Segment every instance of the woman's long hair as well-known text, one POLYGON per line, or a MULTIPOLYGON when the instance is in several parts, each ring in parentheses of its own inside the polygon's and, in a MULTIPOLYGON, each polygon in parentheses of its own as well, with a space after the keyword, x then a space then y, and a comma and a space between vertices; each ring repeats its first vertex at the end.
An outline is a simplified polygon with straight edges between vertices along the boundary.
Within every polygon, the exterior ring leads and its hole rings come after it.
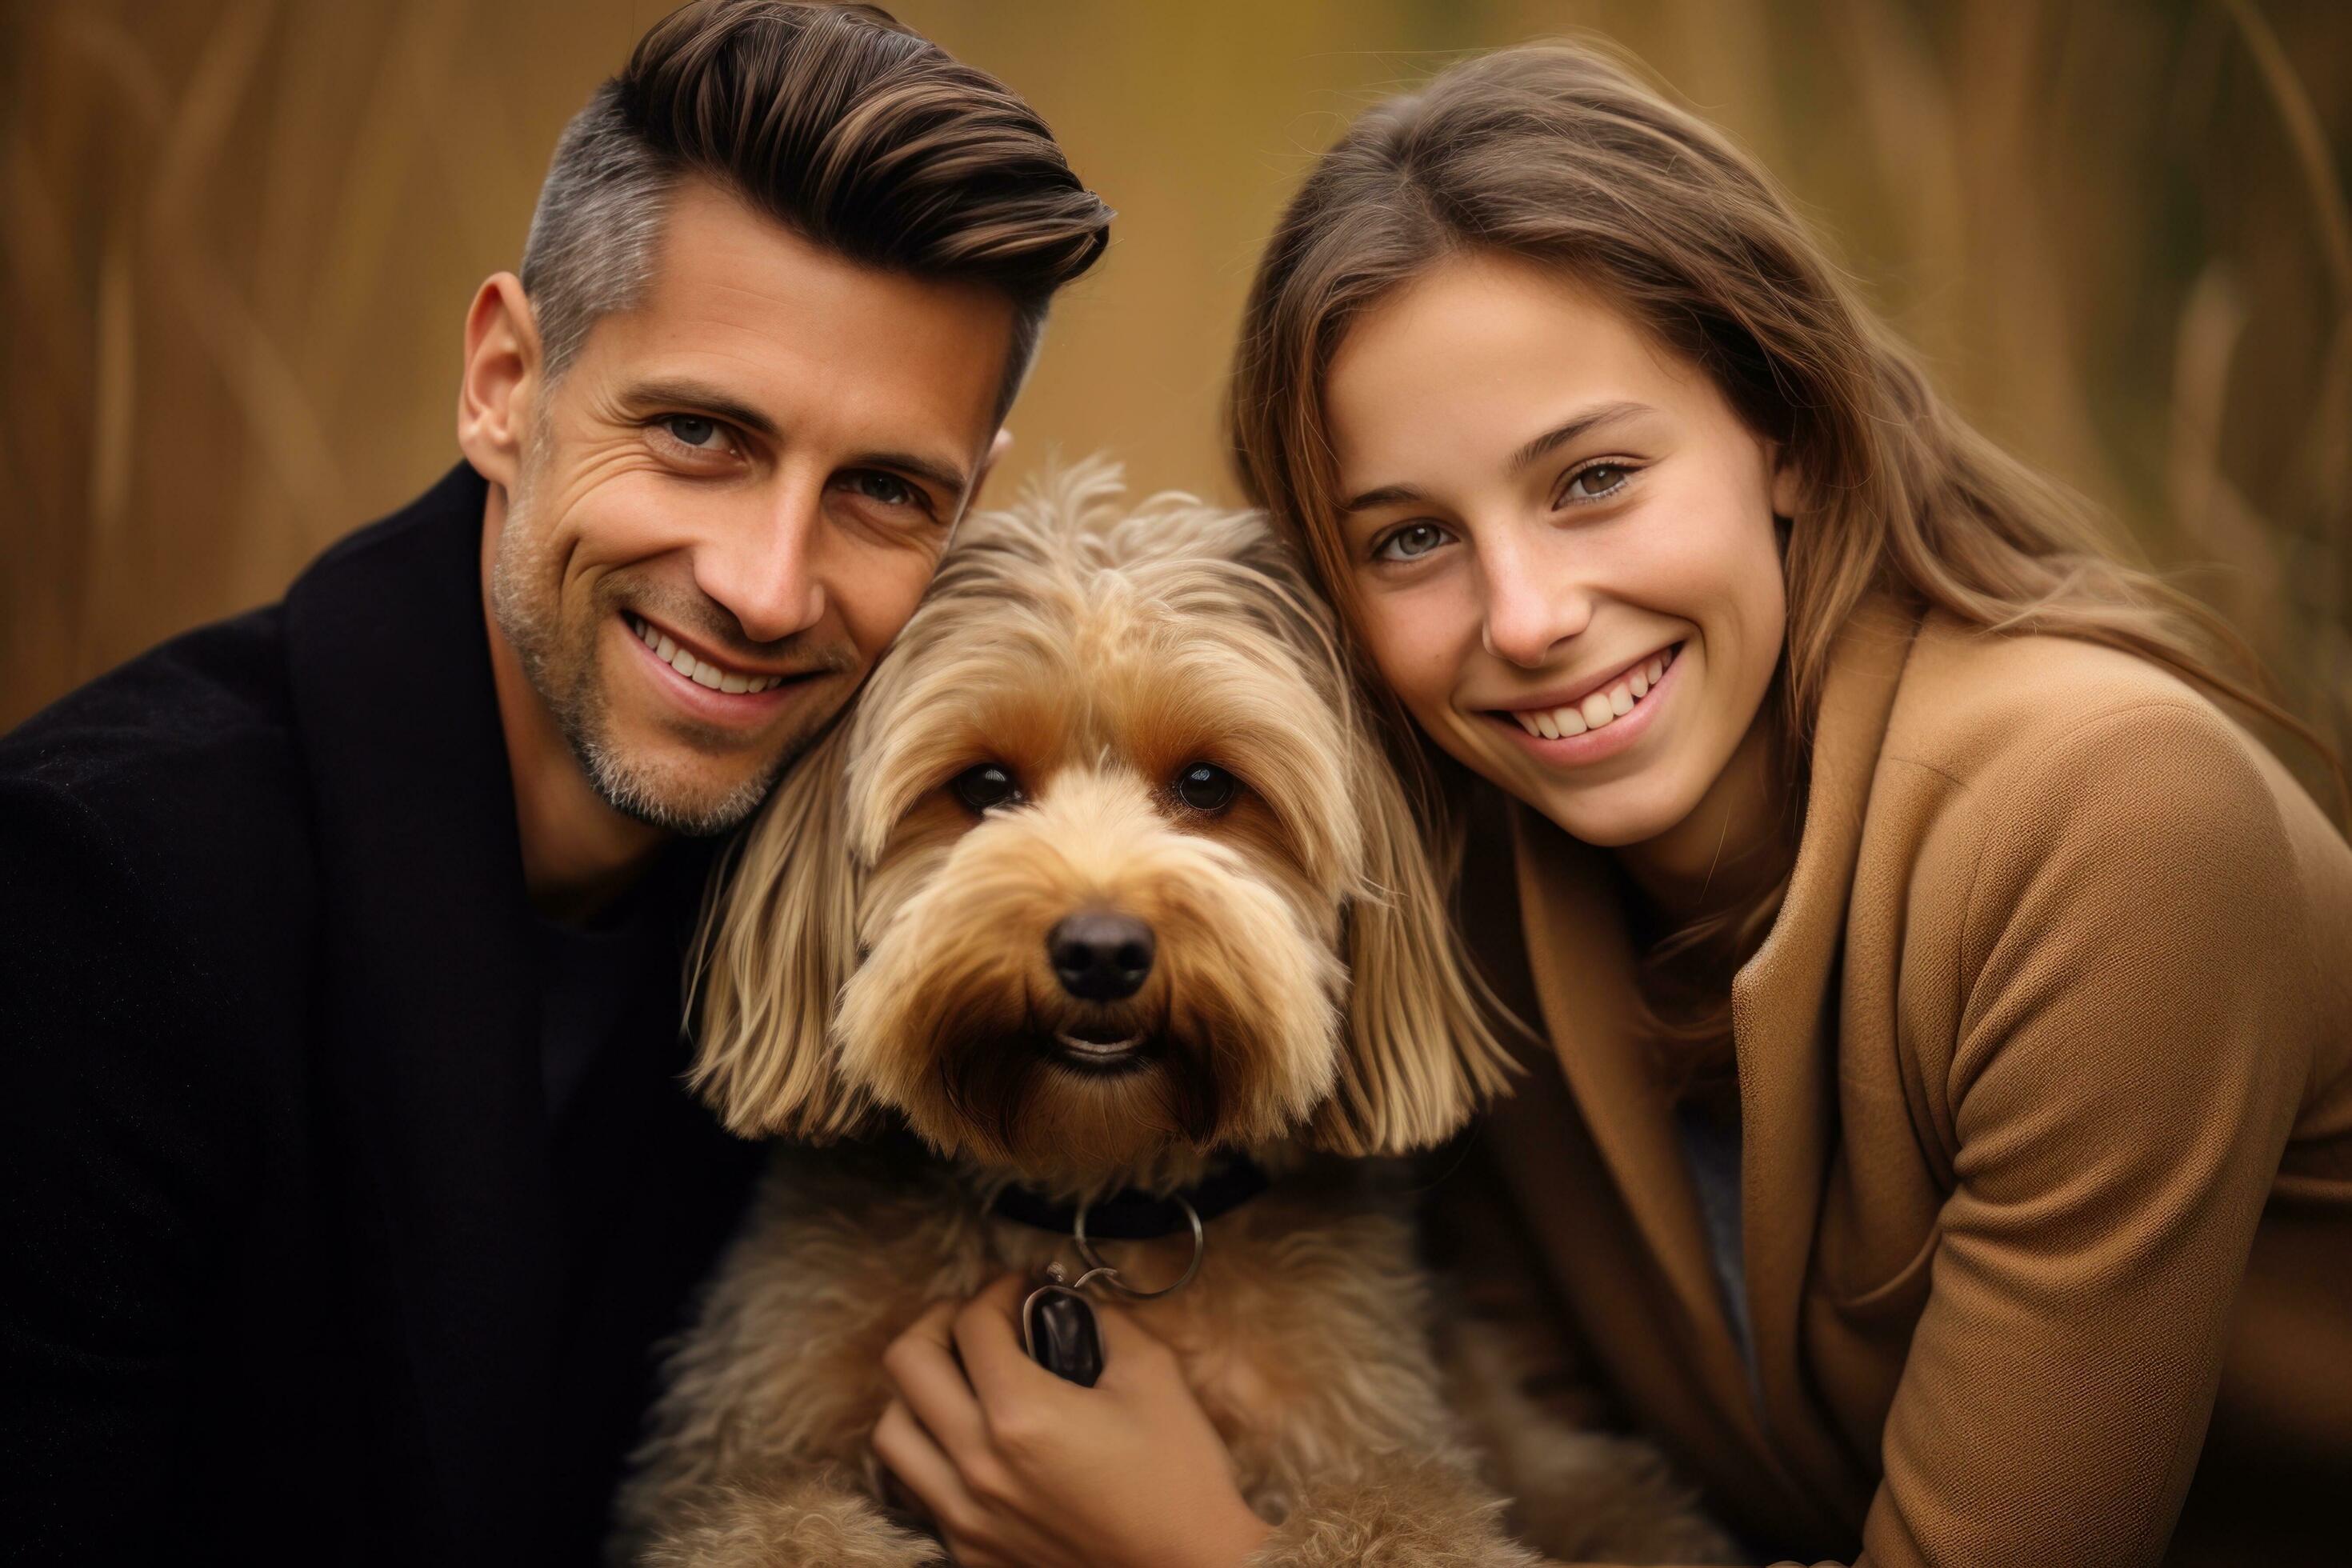
MULTIPOLYGON (((1245 309, 1228 412, 1231 450, 1249 495, 1294 532, 1351 629, 1360 611, 1344 548, 1324 402, 1326 374, 1343 337, 1364 310, 1450 256, 1486 250, 1554 265, 1707 374, 1754 434, 1781 445, 1810 499, 1787 532, 1787 640, 1767 706, 1793 811, 1803 800, 1814 721, 1833 637, 1874 587, 1990 631, 2064 635, 2140 655, 2305 739, 2352 797, 2328 744, 2275 700, 2246 645, 2214 611, 2121 557, 2084 500, 2003 452, 1946 406, 1906 349, 1849 288, 1765 171, 1727 138, 1596 47, 1564 43, 1525 46, 1470 59, 1360 116, 1320 161, 1288 206, 1262 258, 1245 309)), ((1652 949, 1644 994, 1672 1079, 1685 1087, 1728 1067, 1730 975, 1760 942, 1785 890, 1785 875, 1759 897, 1671 934, 1652 949)), ((1429 832, 1457 867, 1460 773, 1437 757, 1359 657, 1368 697, 1386 713, 1392 753, 1417 784, 1429 832)))

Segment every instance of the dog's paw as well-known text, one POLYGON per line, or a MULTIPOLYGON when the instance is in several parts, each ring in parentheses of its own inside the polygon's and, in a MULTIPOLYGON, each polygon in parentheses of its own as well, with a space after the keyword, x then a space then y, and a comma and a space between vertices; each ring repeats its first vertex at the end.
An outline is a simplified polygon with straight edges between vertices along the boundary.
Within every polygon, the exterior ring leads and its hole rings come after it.
POLYGON ((1349 1476, 1324 1474, 1286 1510, 1248 1568, 1358 1568, 1375 1562, 1386 1568, 1538 1568, 1538 1556, 1504 1531, 1504 1502, 1466 1470, 1434 1457, 1388 1456, 1368 1462, 1349 1476))
POLYGON ((780 1496, 732 1489, 697 1507, 635 1559, 639 1568, 942 1568, 950 1561, 940 1542, 892 1521, 870 1499, 834 1488, 802 1488, 780 1496))
POLYGON ((1607 1561, 1630 1564, 1737 1564, 1751 1560, 1729 1533, 1693 1508, 1620 1525, 1598 1548, 1607 1561))
POLYGON ((1740 1563, 1744 1555, 1735 1541, 1697 1508, 1694 1489, 1678 1478, 1657 1449, 1639 1439, 1554 1428, 1529 1435, 1516 1457, 1514 1522, 1518 1533, 1555 1558, 1628 1563, 1703 1564, 1740 1563))

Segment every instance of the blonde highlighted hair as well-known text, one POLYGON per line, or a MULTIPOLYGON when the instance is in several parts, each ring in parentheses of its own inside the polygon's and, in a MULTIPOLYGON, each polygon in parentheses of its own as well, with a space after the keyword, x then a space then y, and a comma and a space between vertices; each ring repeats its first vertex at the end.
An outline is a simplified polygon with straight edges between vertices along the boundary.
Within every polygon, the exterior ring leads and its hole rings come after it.
MULTIPOLYGON (((2352 792, 2329 745, 2279 702, 2242 639, 2211 609, 2121 557, 2084 500, 2002 451, 1941 401, 1909 351, 1841 279, 1817 239, 1754 159, 1599 47, 1553 42, 1471 58, 1360 117, 1319 162, 1284 214, 1261 261, 1246 304, 1227 416, 1232 453, 1248 494, 1294 532, 1348 625, 1360 613, 1344 548, 1324 403, 1325 377, 1343 337, 1366 309, 1452 255, 1489 250, 1551 265, 1617 305, 1657 341, 1706 372, 1752 432, 1781 445, 1803 479, 1808 500, 1787 531, 1787 641, 1768 705, 1792 803, 1802 803, 1814 721, 1834 635, 1866 595, 1879 588, 1987 631, 2069 636, 2145 657, 2302 739, 2319 753, 2344 801, 2352 792)), ((1724 982, 1767 931, 1782 886, 1754 902, 1670 936, 1657 950, 1724 982)), ((1461 776, 1437 760, 1367 668, 1359 672, 1385 716, 1391 750, 1421 783, 1425 828, 1447 841, 1461 776)), ((1693 1053, 1727 1059, 1728 994, 1701 1018, 1653 1019, 1654 1032, 1679 1051, 1675 1076, 1688 1079, 1693 1053)))

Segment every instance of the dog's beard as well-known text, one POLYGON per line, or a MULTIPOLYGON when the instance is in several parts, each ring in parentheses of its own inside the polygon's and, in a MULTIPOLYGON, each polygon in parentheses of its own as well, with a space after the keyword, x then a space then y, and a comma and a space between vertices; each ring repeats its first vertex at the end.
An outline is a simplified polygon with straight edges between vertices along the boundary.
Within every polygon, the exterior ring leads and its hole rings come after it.
POLYGON ((1343 970, 1301 914, 1234 850, 1136 818, 1104 817, 1089 830, 1047 807, 978 825, 946 852, 884 865, 867 891, 893 908, 874 909, 872 949, 844 991, 836 1020, 837 1070, 861 1091, 895 1109, 933 1146, 1032 1173, 1115 1174, 1177 1152, 1269 1139, 1292 1131, 1335 1080, 1343 970), (1066 998, 1045 964, 1045 933, 1071 910, 1104 901, 1132 910, 1159 933, 1159 954, 1149 982, 1132 999, 1097 1007, 1066 998), (1135 1056, 1106 1070, 1058 1059, 1054 1037, 1076 1028, 1142 1037, 1135 1056))
POLYGON ((1160 1031, 1148 1030, 1144 1056, 1109 1074, 1055 1061, 1053 1026, 1024 1020, 1012 1028, 960 1028, 941 1041, 936 1051, 938 1086, 942 1104, 980 1137, 980 1153, 1017 1165, 1034 1165, 1074 1154, 1115 1165, 1169 1144, 1204 1146, 1220 1128, 1221 1088, 1213 1067, 1214 1048, 1160 1031))

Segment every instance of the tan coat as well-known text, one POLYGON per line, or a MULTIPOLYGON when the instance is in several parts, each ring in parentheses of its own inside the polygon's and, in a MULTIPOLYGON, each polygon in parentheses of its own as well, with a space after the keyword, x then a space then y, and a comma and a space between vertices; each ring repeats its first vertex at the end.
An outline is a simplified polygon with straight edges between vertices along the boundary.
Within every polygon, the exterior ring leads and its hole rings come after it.
POLYGON ((1735 981, 1746 1282, 1756 1353, 1752 1384, 1712 1268, 1692 1176, 1628 1025, 1632 956, 1600 856, 1521 808, 1513 833, 1532 1002, 1559 1058, 1537 1063, 1482 1138, 1587 1370, 1704 1481, 1718 1513, 1768 1549, 1876 1565, 2352 1564, 2352 849, 2277 760, 2190 688, 2147 661, 2062 638, 1989 637, 1874 603, 1843 636, 1825 698, 1793 884, 1767 942, 1735 981))

